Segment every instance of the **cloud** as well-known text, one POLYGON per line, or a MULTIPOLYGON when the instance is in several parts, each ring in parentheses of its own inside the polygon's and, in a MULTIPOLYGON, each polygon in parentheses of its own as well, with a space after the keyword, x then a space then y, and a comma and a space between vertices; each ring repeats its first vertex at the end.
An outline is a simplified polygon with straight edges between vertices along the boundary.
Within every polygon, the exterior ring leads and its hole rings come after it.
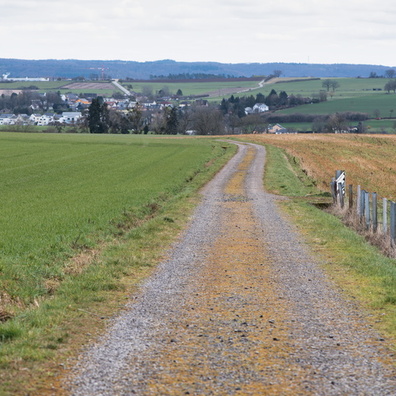
POLYGON ((166 58, 181 60, 209 60, 230 62, 297 61, 306 61, 308 54, 314 54, 318 61, 343 58, 345 62, 354 63, 354 59, 359 60, 366 59, 366 63, 390 63, 392 56, 389 50, 385 53, 385 43, 388 48, 396 43, 396 29, 393 22, 396 12, 396 3, 390 0, 383 0, 379 6, 368 0, 266 0, 217 0, 173 0, 168 2, 157 0, 119 0, 115 2, 100 0, 70 0, 66 3, 52 0, 1 0, 0 33, 8 39, 0 41, 0 56, 24 58, 57 58, 151 60, 166 58))

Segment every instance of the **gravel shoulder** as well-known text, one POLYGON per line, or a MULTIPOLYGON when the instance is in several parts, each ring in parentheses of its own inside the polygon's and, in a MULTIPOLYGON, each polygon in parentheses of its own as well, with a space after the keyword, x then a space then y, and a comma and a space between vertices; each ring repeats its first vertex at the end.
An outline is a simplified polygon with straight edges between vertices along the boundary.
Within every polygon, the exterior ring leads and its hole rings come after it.
POLYGON ((125 312, 113 321, 108 331, 98 343, 87 348, 65 383, 71 395, 143 395, 216 394, 365 395, 392 395, 396 393, 396 371, 392 365, 393 355, 382 338, 372 330, 356 306, 341 295, 320 269, 320 263, 312 256, 294 228, 278 210, 275 197, 263 192, 262 181, 265 152, 263 146, 238 144, 239 151, 228 164, 204 189, 202 201, 185 233, 172 250, 169 260, 160 264, 154 276, 145 283, 139 295, 133 296, 125 312))

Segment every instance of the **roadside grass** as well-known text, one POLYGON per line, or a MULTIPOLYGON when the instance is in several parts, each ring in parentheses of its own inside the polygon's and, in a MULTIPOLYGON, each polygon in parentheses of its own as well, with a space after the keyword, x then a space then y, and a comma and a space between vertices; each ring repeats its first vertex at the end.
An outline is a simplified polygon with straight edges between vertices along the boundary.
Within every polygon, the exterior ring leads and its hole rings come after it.
MULTIPOLYGON (((314 199, 307 199, 307 194, 312 194, 312 187, 310 179, 301 178, 294 172, 287 171, 295 166, 286 155, 281 155, 278 149, 267 145, 267 161, 264 181, 267 191, 288 196, 292 199, 277 202, 281 208, 294 223, 305 239, 316 253, 323 259, 323 265, 326 271, 339 287, 348 297, 357 301, 367 314, 374 327, 382 333, 393 342, 393 346, 396 347, 396 261, 386 257, 376 248, 367 243, 364 238, 344 225, 340 219, 323 210, 318 209, 312 202, 319 203, 314 199), (288 178, 283 176, 288 172, 288 178)), ((327 194, 317 190, 317 195, 325 198, 327 194)))
MULTIPOLYGON (((66 142, 50 137, 51 150, 44 150, 43 142, 25 137, 30 147, 20 150, 19 157, 29 157, 17 164, 14 162, 10 168, 23 169, 22 175, 34 174, 36 182, 39 179, 37 169, 30 170, 23 165, 32 159, 29 149, 37 145, 47 169, 46 156, 55 168, 60 152, 55 148, 68 143, 72 149, 65 156, 82 165, 89 180, 90 168, 97 164, 95 184, 100 185, 100 192, 91 185, 88 188, 93 195, 72 190, 71 195, 79 195, 88 205, 61 231, 67 232, 74 222, 84 223, 84 213, 99 203, 100 211, 108 215, 103 223, 96 220, 92 223, 98 226, 81 230, 71 238, 64 237, 62 242, 59 237, 54 243, 44 238, 44 245, 32 255, 29 248, 23 253, 23 244, 17 245, 21 251, 13 260, 7 264, 3 261, 0 275, 8 290, 14 285, 16 296, 6 302, 9 293, 1 295, 0 302, 13 316, 0 325, 0 394, 49 393, 65 367, 65 360, 77 355, 79 348, 106 326, 106 319, 122 309, 129 296, 154 268, 164 251, 171 244, 186 222, 197 199, 197 191, 235 152, 235 147, 206 139, 155 139, 155 138, 138 138, 137 140, 123 137, 81 137, 82 151, 73 136, 65 136, 66 142), (139 195, 131 195, 129 203, 121 202, 120 206, 114 190, 118 189, 107 177, 105 167, 112 175, 112 178, 120 182, 120 168, 125 167, 133 183, 118 192, 122 196, 135 187, 142 192, 142 198, 139 195), (171 182, 162 184, 157 192, 150 193, 145 178, 154 186, 160 180, 149 172, 150 166, 154 166, 154 174, 162 175, 171 182), (141 163, 133 172, 124 162, 141 163), (177 153, 182 152, 190 158, 177 161, 177 153), (129 155, 126 158, 122 154, 124 146, 129 147, 129 155), (147 163, 137 155, 136 148, 147 158, 147 163), (146 149, 151 146, 157 158, 146 149), (117 158, 114 166, 111 165, 111 157, 117 158), (114 193, 109 197, 106 194, 107 189, 114 193), (15 258, 25 257, 19 264, 15 258), (46 245, 51 253, 46 257, 46 245), (101 167, 98 164, 103 161, 105 165, 101 167), (166 168, 173 169, 171 175, 166 168), (108 147, 114 147, 106 154, 108 147), (96 159, 91 163, 88 157, 96 159), (115 147, 119 156, 113 151, 115 147)), ((40 205, 30 208, 33 213, 45 216, 45 209, 51 213, 49 202, 41 202, 44 212, 39 210, 40 205)), ((59 175, 66 187, 70 188, 73 183, 79 184, 79 177, 70 175, 69 182, 59 175)), ((63 192, 57 199, 62 206, 71 198, 63 192)), ((56 177, 47 179, 49 186, 56 186, 56 177)), ((30 196, 33 201, 39 196, 30 191, 30 196)), ((16 151, 7 158, 12 163, 12 157, 17 157, 16 151)), ((59 158, 60 168, 65 169, 65 163, 59 158)), ((51 216, 42 220, 52 223, 51 216)), ((68 217, 67 211, 58 217, 68 217)), ((92 219, 92 213, 85 213, 85 215, 92 219)), ((7 138, 13 143, 13 136, 7 138)))

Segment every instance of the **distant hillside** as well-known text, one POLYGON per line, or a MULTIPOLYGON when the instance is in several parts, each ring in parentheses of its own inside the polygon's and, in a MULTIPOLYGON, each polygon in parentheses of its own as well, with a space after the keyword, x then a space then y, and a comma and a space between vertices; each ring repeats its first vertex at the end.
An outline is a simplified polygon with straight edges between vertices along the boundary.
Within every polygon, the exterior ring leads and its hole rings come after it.
POLYGON ((199 74, 222 75, 241 77, 259 76, 272 74, 274 70, 281 70, 284 77, 367 77, 373 72, 381 76, 390 66, 372 65, 334 64, 279 63, 250 63, 228 64, 212 62, 178 62, 171 60, 166 60, 147 62, 121 61, 119 60, 109 61, 93 60, 89 61, 77 60, 32 60, 10 59, 0 59, 0 75, 10 72, 10 78, 32 77, 69 78, 81 76, 89 78, 94 74, 101 76, 103 73, 114 78, 149 79, 151 75, 162 76, 182 74, 199 74))

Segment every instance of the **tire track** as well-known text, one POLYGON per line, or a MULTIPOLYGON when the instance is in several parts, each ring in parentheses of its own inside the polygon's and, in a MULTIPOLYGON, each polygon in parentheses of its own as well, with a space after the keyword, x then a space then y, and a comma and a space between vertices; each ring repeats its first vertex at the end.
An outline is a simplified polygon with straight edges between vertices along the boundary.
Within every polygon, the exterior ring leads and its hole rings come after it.
POLYGON ((80 364, 74 370, 72 395, 107 395, 252 394, 288 394, 292 395, 323 394, 392 395, 396 391, 395 372, 382 358, 390 356, 390 352, 380 345, 379 336, 372 332, 351 303, 344 301, 328 281, 289 223, 279 215, 273 197, 263 192, 262 181, 265 152, 262 146, 239 144, 239 152, 204 190, 202 203, 197 210, 194 219, 169 260, 161 264, 157 273, 143 288, 142 293, 131 303, 127 312, 117 319, 101 342, 91 347, 80 359, 80 364))

